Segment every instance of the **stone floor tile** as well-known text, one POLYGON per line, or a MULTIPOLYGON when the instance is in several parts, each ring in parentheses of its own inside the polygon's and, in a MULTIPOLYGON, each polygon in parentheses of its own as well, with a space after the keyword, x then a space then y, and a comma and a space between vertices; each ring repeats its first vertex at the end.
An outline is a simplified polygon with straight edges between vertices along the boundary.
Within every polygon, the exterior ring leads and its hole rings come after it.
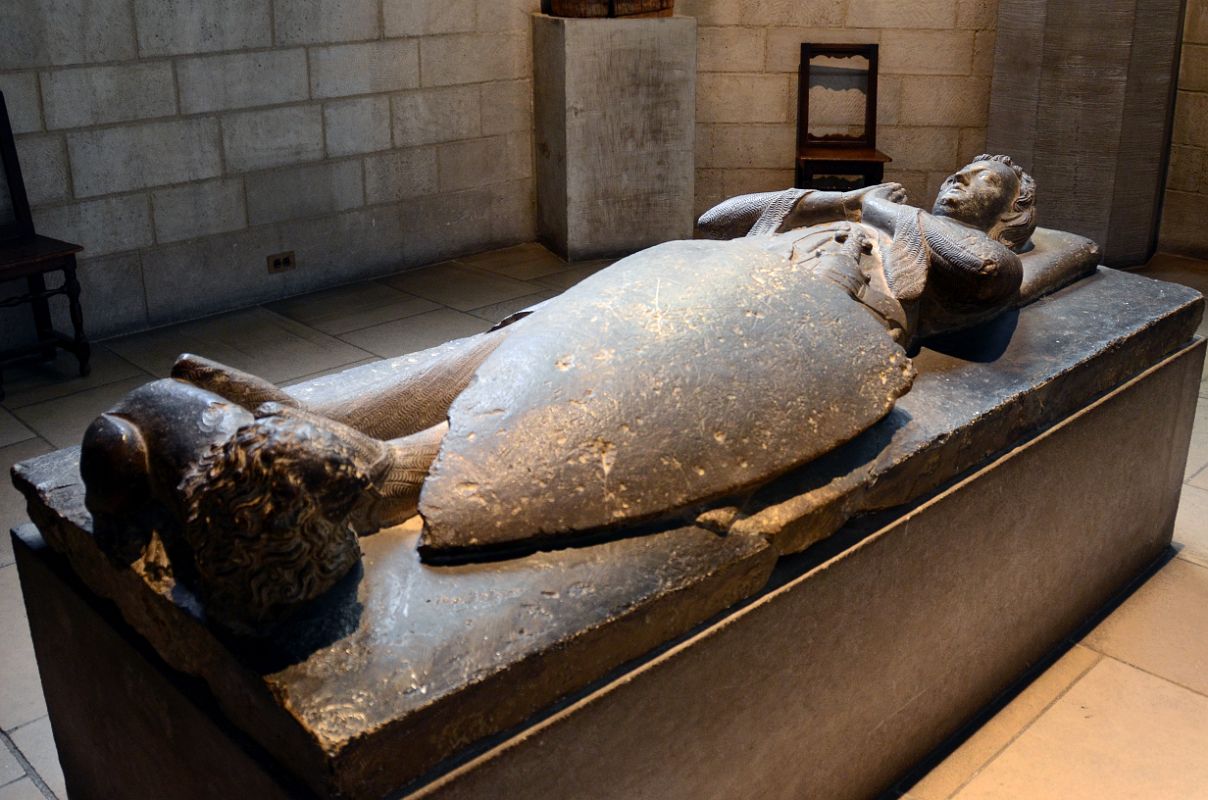
POLYGON ((1180 549, 1180 557, 1208 567, 1208 467, 1188 483, 1183 485, 1174 530, 1174 542, 1180 549))
POLYGON ((1083 640, 1083 644, 1102 653, 1208 696, 1208 568, 1177 558, 1165 565, 1083 640))
POLYGON ((1190 478, 1208 466, 1208 402, 1199 402, 1196 408, 1192 433, 1185 473, 1185 478, 1190 478))
POLYGON ((438 308, 438 304, 403 292, 376 281, 370 281, 304 295, 265 305, 271 311, 330 335, 336 335, 411 316, 438 308))
POLYGON ((570 288, 589 276, 610 265, 613 262, 606 260, 578 263, 560 272, 538 278, 533 282, 555 290, 562 291, 570 288))
POLYGON ((533 293, 534 289, 531 284, 487 271, 469 268, 456 261, 450 261, 384 279, 385 283, 397 289, 442 304, 463 312, 533 293))
POLYGON ((0 407, 0 448, 33 438, 35 434, 25 426, 10 413, 0 407))
POLYGON ((32 644, 16 565, 0 568, 0 677, 0 729, 10 732, 47 714, 32 644))
POLYGON ((54 361, 6 368, 4 372, 4 386, 6 394, 3 405, 10 410, 83 391, 133 377, 146 375, 141 369, 110 351, 106 346, 94 344, 90 361, 91 369, 90 376, 83 378, 79 377, 75 357, 60 351, 54 361))
POLYGON ((5 447, 0 448, 0 568, 14 563, 10 533, 11 529, 28 521, 25 498, 16 489, 9 478, 9 471, 14 464, 27 459, 50 452, 54 449, 49 443, 39 437, 5 447))
POLYGON ((428 348, 456 338, 472 335, 489 329, 490 323, 477 317, 449 309, 440 309, 404 319, 345 334, 341 338, 362 349, 382 357, 391 357, 428 348))
POLYGON ((27 778, 25 778, 1 787, 0 788, 0 800, 45 800, 44 796, 34 783, 27 778))
POLYGON ((128 392, 144 384, 150 378, 143 376, 128 379, 17 409, 15 413, 23 422, 40 436, 58 448, 79 444, 88 425, 101 413, 109 408, 128 392))
POLYGON ((335 338, 262 308, 251 308, 109 341, 109 346, 116 352, 154 375, 167 377, 178 354, 186 352, 197 354, 254 374, 276 383, 364 359, 367 354, 335 338))
MULTIPOLYGON (((4 786, 25 777, 25 772, 24 768, 13 753, 11 753, 5 743, 0 742, 0 786, 4 786)), ((4 796, 0 794, 0 799, 4 796)))
POLYGON ((58 798, 67 799, 64 776, 60 765, 49 719, 44 717, 13 731, 10 735, 14 743, 39 776, 58 798))
POLYGON ((518 280, 530 280, 559 272, 568 268, 567 262, 538 243, 528 243, 456 259, 460 262, 475 268, 486 270, 518 280))
POLYGON ((1103 659, 955 796, 960 800, 1111 800, 1127 798, 1203 798, 1208 783, 1208 698, 1111 659, 1103 659))
POLYGON ((543 301, 557 296, 558 292, 551 290, 546 290, 510 300, 492 304, 470 311, 470 314, 494 324, 518 312, 543 301))
POLYGON ((946 800, 1021 733, 1103 656, 1078 644, 1064 655, 965 741, 940 764, 907 791, 908 796, 917 800, 946 800))

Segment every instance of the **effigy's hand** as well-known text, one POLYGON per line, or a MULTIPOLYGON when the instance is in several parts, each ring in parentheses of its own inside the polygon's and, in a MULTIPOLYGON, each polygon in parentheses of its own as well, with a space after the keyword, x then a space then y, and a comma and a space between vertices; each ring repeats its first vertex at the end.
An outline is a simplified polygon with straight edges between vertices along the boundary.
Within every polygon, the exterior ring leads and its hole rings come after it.
POLYGON ((862 254, 871 252, 872 243, 864 229, 857 224, 848 224, 845 229, 837 231, 834 236, 834 240, 839 246, 834 252, 852 259, 858 263, 862 254))

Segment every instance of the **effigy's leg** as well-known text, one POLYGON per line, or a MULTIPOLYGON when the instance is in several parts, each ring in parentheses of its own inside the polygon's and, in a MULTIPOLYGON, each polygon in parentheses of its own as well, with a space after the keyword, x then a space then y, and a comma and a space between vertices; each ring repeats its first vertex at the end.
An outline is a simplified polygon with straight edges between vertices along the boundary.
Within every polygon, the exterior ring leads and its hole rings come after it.
POLYGON ((421 351, 284 390, 262 378, 199 356, 184 353, 175 363, 171 376, 216 394, 252 412, 265 402, 301 409, 335 420, 378 439, 387 440, 419 433, 443 422, 450 405, 466 386, 479 366, 505 338, 508 329, 504 327, 421 351))

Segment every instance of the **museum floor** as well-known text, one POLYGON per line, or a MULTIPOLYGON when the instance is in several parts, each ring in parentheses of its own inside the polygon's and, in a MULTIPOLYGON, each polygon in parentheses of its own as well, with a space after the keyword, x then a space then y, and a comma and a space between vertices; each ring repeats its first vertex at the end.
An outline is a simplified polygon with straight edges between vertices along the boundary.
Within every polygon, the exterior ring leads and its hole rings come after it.
MULTIPOLYGON (((1177 553, 1141 587, 902 796, 919 800, 946 798, 1019 798, 1208 797, 1208 614, 1208 376, 1200 386, 1200 402, 1174 538, 1177 553)), ((569 287, 608 262, 569 266, 538 245, 522 245, 380 279, 104 342, 96 346, 91 377, 78 378, 69 359, 5 374, 6 399, 0 406, 0 463, 5 469, 23 459, 76 443, 88 422, 134 386, 166 374, 178 352, 196 352, 284 384, 485 330, 492 322, 569 287)), ((66 797, 34 660, 7 529, 26 519, 20 498, 5 479, 0 491, 0 679, 0 800, 66 797)), ((1208 291, 1208 263, 1158 255, 1144 273, 1208 291)))

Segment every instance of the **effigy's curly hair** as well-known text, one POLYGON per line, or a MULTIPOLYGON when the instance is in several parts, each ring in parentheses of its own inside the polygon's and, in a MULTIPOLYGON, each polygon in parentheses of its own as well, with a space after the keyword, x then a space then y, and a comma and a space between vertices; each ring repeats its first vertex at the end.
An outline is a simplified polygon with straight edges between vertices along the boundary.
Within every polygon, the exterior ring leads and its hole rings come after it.
POLYGON ((347 517, 369 479, 356 468, 352 448, 327 432, 305 422, 283 417, 266 417, 240 429, 230 440, 214 447, 184 478, 179 486, 185 501, 185 526, 183 536, 193 556, 198 587, 208 617, 239 633, 254 632, 288 615, 289 610, 327 591, 357 563, 361 551, 347 517))
POLYGON ((1012 205, 1011 213, 1000 220, 999 224, 990 232, 992 237, 1000 241, 1014 251, 1019 252, 1025 247, 1036 227, 1036 181, 1007 155, 980 154, 971 163, 986 161, 1000 163, 1010 168, 1018 178, 1019 188, 1017 195, 1012 205))

